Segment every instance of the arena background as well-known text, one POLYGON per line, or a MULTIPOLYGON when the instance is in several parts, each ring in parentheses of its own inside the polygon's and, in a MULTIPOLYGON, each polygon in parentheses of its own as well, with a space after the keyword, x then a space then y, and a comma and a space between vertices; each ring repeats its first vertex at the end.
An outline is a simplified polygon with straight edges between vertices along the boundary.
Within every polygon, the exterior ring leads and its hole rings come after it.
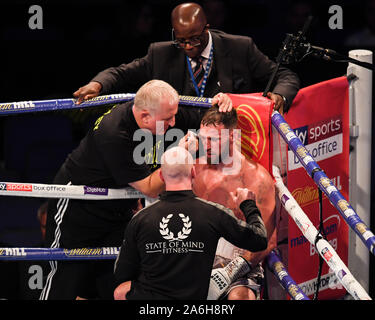
MULTIPOLYGON (((75 90, 84 85, 101 70, 124 63, 145 55, 150 41, 171 40, 170 13, 173 7, 182 1, 168 1, 74 0, 34 1, 3 0, 0 4, 0 53, 0 102, 69 98, 75 90), (31 16, 28 12, 30 5, 40 5, 43 10, 43 30, 31 30, 28 24, 31 16)), ((351 46, 349 40, 352 35, 366 27, 366 3, 370 1, 375 9, 375 0, 362 1, 354 0, 338 1, 317 0, 313 1, 217 0, 198 1, 205 7, 211 27, 230 33, 251 36, 260 49, 270 57, 275 58, 286 34, 299 31, 308 15, 313 14, 315 20, 307 36, 311 44, 332 49, 344 54, 355 48, 374 50, 374 46, 351 46), (332 5, 340 5, 343 10, 343 29, 330 30, 328 21, 331 16, 327 9, 332 5)), ((0 181, 34 182, 49 183, 68 153, 76 146, 94 119, 104 108, 84 111, 70 111, 0 117, 0 181)), ((36 212, 45 199, 2 197, 0 201, 0 247, 43 246, 43 241, 36 212)), ((0 298, 15 299, 33 299, 38 295, 37 290, 29 291, 25 282, 29 263, 1 262, 0 267, 0 298)), ((289 66, 300 75, 302 87, 346 74, 347 64, 330 62, 309 58, 296 65, 289 66)), ((370 296, 374 296, 374 275, 370 275, 370 296)), ((370 228, 374 231, 375 221, 372 215, 370 228)), ((374 175, 372 170, 372 196, 374 192, 374 175)), ((371 255, 371 271, 374 265, 374 257, 371 255)), ((371 212, 374 207, 374 195, 372 197, 371 212)))

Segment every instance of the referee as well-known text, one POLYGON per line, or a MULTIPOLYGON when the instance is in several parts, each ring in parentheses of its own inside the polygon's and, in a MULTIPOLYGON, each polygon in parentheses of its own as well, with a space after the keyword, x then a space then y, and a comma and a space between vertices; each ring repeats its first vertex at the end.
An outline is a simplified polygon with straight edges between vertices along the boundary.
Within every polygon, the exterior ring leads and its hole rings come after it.
POLYGON ((181 300, 198 299, 202 300, 207 298, 211 272, 218 240, 222 237, 237 246, 254 252, 266 249, 267 245, 267 237, 266 230, 259 211, 255 204, 255 195, 247 189, 238 188, 235 194, 231 194, 234 200, 244 213, 247 223, 239 220, 235 217, 232 211, 218 204, 201 199, 195 196, 191 189, 191 181, 195 174, 192 157, 188 151, 180 147, 175 147, 166 151, 163 155, 160 175, 166 186, 166 191, 161 194, 158 201, 138 212, 129 223, 125 232, 125 237, 118 257, 115 264, 115 275, 118 285, 114 293, 115 299, 142 300, 165 300, 176 299, 181 300))

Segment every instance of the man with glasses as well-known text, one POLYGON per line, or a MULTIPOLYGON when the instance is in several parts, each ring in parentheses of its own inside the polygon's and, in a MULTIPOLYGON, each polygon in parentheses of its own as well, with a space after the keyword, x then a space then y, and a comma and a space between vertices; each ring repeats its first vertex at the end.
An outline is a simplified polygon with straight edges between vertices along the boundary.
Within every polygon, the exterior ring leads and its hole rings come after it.
MULTIPOLYGON (((276 63, 272 61, 258 49, 251 38, 247 37, 227 34, 221 31, 210 29, 203 8, 195 3, 183 3, 174 8, 171 15, 172 31, 172 41, 152 43, 149 48, 146 56, 129 63, 107 69, 101 72, 86 85, 77 90, 73 95, 78 99, 78 103, 102 94, 125 92, 134 92, 144 83, 151 79, 160 79, 169 83, 182 95, 214 97, 213 103, 225 108, 231 104, 229 97, 221 93, 248 93, 263 90, 276 67, 276 63)), ((299 88, 299 80, 296 74, 284 67, 280 67, 276 75, 273 91, 268 93, 268 97, 275 102, 275 109, 286 112, 290 106, 299 88)))

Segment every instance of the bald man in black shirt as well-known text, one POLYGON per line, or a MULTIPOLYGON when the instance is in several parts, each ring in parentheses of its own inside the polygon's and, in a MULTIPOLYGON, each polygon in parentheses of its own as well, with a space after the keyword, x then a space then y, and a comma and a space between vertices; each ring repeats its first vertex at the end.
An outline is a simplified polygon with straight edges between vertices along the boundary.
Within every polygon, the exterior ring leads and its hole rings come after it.
MULTIPOLYGON (((138 212, 131 220, 125 232, 125 238, 115 265, 115 277, 119 284, 115 292, 115 299, 141 300, 146 299, 164 300, 177 299, 181 300, 196 299, 207 299, 211 270, 219 238, 223 237, 237 246, 254 252, 264 250, 267 246, 267 233, 259 211, 255 204, 255 195, 245 188, 238 188, 235 194, 230 194, 246 216, 246 223, 236 218, 232 211, 218 204, 201 199, 195 196, 191 189, 191 180, 194 175, 193 160, 189 152, 182 147, 175 147, 166 151, 162 157, 161 176, 167 188, 158 201, 138 212)), ((236 269, 236 263, 230 273, 235 277, 236 269)))

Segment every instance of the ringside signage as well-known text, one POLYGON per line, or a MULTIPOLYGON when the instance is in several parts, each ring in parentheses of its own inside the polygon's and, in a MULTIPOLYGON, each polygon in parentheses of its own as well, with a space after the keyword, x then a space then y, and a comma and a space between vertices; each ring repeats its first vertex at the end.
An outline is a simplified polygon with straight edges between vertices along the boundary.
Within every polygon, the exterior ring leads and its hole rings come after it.
MULTIPOLYGON (((334 157, 335 156, 342 153, 343 149, 342 120, 341 114, 332 118, 328 118, 321 121, 294 129, 295 133, 300 139, 316 162, 334 157)), ((302 166, 297 157, 291 150, 288 150, 288 169, 291 171, 302 167, 302 166)))
MULTIPOLYGON (((348 82, 345 76, 320 83, 300 90, 294 101, 292 106, 285 118, 287 122, 301 140, 312 157, 326 174, 329 179, 321 179, 320 184, 326 187, 329 193, 337 188, 347 200, 349 196, 349 121, 348 82)), ((319 267, 319 256, 315 247, 303 236, 301 231, 294 221, 289 216, 288 229, 288 270, 291 276, 310 299, 315 292, 319 267)), ((292 151, 288 149, 288 177, 287 186, 295 199, 309 218, 315 227, 319 230, 319 190, 317 186, 308 174, 292 151)), ((348 260, 348 225, 323 192, 322 208, 323 214, 323 230, 326 236, 327 240, 347 266, 348 260)), ((336 285, 337 281, 336 276, 324 262, 322 272, 319 299, 336 299, 342 297, 347 291, 341 286, 336 285)), ((328 261, 332 253, 328 249, 321 252, 328 261)), ((310 226, 301 226, 306 229, 310 226)))

